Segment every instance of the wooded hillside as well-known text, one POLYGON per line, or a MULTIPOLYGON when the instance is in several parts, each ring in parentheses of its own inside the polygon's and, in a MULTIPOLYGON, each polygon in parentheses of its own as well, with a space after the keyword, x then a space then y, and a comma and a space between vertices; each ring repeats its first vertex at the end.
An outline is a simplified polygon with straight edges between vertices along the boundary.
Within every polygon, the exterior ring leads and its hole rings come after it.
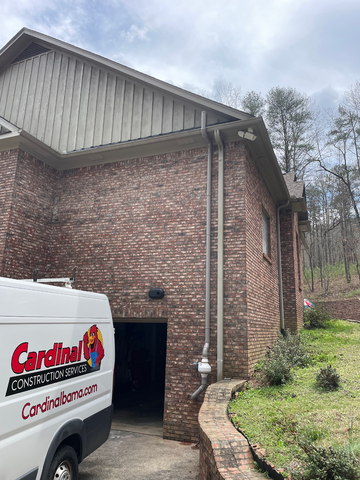
POLYGON ((303 257, 305 277, 308 292, 313 293, 318 279, 324 296, 329 294, 330 279, 336 275, 344 278, 348 285, 360 282, 359 251, 360 219, 359 209, 360 189, 360 81, 348 87, 337 109, 321 110, 310 97, 292 88, 274 87, 265 95, 252 91, 242 95, 240 87, 230 84, 220 84, 211 92, 201 92, 220 102, 243 110, 256 116, 263 116, 283 173, 295 172, 297 180, 305 180, 311 232, 307 234, 308 249, 304 251, 303 257))

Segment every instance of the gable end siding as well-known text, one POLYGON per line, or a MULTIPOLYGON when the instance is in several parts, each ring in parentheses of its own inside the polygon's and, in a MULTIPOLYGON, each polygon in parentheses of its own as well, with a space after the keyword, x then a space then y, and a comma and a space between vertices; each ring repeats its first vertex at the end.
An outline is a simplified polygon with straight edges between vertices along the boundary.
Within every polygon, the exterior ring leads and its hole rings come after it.
MULTIPOLYGON (((102 145, 121 142, 193 128, 200 127, 201 110, 205 109, 200 105, 192 104, 146 84, 135 81, 129 77, 84 61, 78 57, 53 50, 11 64, 0 73, 0 115, 20 128, 26 131, 55 150, 65 152, 102 145)), ((209 113, 207 119, 208 125, 226 122, 231 119, 225 115, 209 113)))

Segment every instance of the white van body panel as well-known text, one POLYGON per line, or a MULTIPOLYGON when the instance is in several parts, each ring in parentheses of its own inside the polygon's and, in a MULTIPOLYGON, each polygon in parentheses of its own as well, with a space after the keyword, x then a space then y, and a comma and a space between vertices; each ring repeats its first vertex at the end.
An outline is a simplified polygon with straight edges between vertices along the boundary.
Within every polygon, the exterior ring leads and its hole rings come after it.
POLYGON ((99 412, 111 412, 114 359, 114 339, 112 319, 108 298, 104 295, 23 281, 0 278, 0 330, 1 334, 0 403, 0 459, 2 480, 14 480, 21 477, 39 480, 46 477, 43 470, 50 446, 57 449, 56 438, 62 439, 67 434, 62 431, 65 424, 80 425, 83 446, 79 456, 79 462, 90 452, 92 445, 97 443, 97 429, 102 422, 95 421, 99 412), (89 344, 86 340, 92 335, 95 339, 94 353, 87 359, 85 355, 89 344), (92 418, 96 424, 92 433, 92 418), (36 473, 26 475, 35 469, 36 473))

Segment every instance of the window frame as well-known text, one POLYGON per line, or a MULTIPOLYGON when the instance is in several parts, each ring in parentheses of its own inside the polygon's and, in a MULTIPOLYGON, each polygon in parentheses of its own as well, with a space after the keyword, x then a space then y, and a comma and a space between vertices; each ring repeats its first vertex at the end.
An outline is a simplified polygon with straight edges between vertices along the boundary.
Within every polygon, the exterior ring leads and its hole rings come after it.
POLYGON ((261 216, 262 220, 262 249, 263 257, 271 263, 271 252, 270 231, 270 217, 268 213, 264 207, 262 206, 261 216))

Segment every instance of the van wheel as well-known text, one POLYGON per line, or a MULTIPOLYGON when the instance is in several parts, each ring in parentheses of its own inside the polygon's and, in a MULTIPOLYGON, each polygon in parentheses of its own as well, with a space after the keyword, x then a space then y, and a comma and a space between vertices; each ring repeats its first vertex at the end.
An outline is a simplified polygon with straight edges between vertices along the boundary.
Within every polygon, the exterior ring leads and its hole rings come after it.
POLYGON ((47 480, 77 480, 78 476, 78 461, 76 453, 72 447, 68 446, 64 446, 58 450, 54 457, 52 462, 48 473, 47 480))

